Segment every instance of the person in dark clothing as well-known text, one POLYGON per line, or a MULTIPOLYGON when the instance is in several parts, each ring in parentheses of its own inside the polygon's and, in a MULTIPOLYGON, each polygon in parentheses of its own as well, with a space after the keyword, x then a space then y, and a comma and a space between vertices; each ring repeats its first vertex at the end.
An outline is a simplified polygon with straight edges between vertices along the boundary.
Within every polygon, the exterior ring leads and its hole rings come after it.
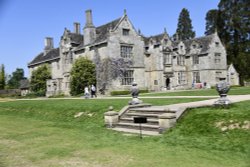
POLYGON ((92 85, 91 88, 91 98, 95 97, 93 96, 97 97, 96 93, 96 89, 94 85, 92 85))

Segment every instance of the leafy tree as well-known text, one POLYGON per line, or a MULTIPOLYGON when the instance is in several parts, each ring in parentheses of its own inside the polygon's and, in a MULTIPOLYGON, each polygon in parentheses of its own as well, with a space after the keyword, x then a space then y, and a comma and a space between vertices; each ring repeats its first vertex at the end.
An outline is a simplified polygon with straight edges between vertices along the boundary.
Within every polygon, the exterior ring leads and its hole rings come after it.
POLYGON ((8 88, 14 89, 18 89, 20 86, 20 81, 23 79, 25 79, 24 74, 24 70, 21 68, 17 68, 16 71, 14 71, 10 77, 10 79, 8 81, 8 88))
POLYGON ((205 35, 209 35, 214 33, 216 31, 217 27, 218 23, 217 25, 218 15, 218 10, 216 9, 211 9, 213 10, 209 10, 206 15, 206 28, 205 35))
POLYGON ((71 82, 70 86, 71 90, 71 95, 76 95, 84 92, 84 87, 89 85, 91 84, 95 84, 96 82, 96 74, 95 65, 89 60, 83 57, 81 57, 77 59, 73 65, 71 72, 71 82))
POLYGON ((226 47, 227 52, 228 56, 228 64, 233 63, 240 74, 241 84, 244 79, 250 78, 250 71, 245 71, 250 65, 249 59, 250 53, 250 16, 250 0, 230 0, 232 1, 225 0, 221 0, 218 6, 219 8, 218 17, 218 21, 217 25, 219 35, 226 47))
POLYGON ((5 69, 3 64, 2 63, 0 70, 0 89, 4 89, 5 87, 5 80, 6 82, 5 73, 5 69))
POLYGON ((191 39, 195 37, 195 32, 191 29, 193 29, 192 22, 190 18, 189 11, 185 8, 183 8, 179 16, 177 28, 176 32, 174 36, 177 37, 177 35, 179 40, 184 40, 191 39))
POLYGON ((46 91, 46 80, 51 79, 51 72, 48 65, 47 64, 43 64, 45 65, 42 65, 33 71, 32 70, 32 74, 30 84, 31 90, 36 93, 39 93, 41 95, 45 95, 46 91))

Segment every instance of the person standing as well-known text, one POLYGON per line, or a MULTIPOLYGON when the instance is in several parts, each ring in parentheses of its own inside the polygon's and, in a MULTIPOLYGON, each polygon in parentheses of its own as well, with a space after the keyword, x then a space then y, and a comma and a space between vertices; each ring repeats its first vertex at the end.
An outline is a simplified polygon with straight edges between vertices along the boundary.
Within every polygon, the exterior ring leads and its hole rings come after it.
POLYGON ((88 86, 85 86, 84 91, 84 93, 85 99, 89 98, 89 90, 88 86))
POLYGON ((97 97, 96 93, 96 89, 94 85, 92 85, 91 88, 91 98, 95 97, 93 96, 97 97))

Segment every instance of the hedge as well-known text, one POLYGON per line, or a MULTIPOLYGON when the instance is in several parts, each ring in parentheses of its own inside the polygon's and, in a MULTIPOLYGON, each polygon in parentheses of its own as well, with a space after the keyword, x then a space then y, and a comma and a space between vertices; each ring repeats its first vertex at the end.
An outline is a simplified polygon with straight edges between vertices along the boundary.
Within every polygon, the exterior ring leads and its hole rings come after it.
MULTIPOLYGON (((112 96, 121 95, 129 95, 130 93, 130 91, 129 90, 125 90, 123 91, 113 91, 110 93, 112 96)), ((147 93, 150 91, 146 90, 140 90, 140 93, 147 93)))

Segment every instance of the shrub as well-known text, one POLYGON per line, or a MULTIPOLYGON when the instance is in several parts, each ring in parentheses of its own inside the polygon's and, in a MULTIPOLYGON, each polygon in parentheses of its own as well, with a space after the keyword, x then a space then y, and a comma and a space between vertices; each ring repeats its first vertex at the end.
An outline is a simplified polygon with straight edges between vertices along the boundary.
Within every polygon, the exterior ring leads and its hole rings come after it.
POLYGON ((124 91, 112 91, 111 94, 112 96, 121 95, 126 95, 130 94, 130 91, 126 90, 124 91))
MULTIPOLYGON (((112 91, 111 94, 112 96, 121 95, 129 95, 130 93, 130 91, 129 90, 125 90, 123 91, 112 91)), ((138 92, 143 93, 147 93, 150 91, 146 90, 141 90, 138 92)))
POLYGON ((60 94, 49 96, 49 98, 61 98, 66 96, 62 93, 60 94))
POLYGON ((44 97, 46 93, 46 92, 42 90, 40 91, 28 93, 25 97, 24 95, 24 98, 33 98, 40 97, 44 97))

